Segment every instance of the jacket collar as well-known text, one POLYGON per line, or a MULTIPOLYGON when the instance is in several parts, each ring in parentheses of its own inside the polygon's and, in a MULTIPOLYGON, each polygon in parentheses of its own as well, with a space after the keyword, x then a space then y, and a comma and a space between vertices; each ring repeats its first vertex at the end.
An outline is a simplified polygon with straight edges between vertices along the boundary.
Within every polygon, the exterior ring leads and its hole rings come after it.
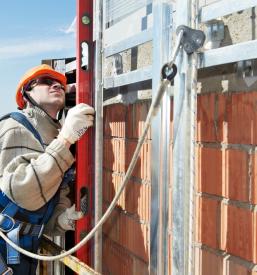
POLYGON ((56 120, 52 118, 44 111, 36 106, 31 106, 24 109, 23 112, 37 130, 41 136, 43 142, 47 145, 57 136, 61 127, 61 124, 56 120))

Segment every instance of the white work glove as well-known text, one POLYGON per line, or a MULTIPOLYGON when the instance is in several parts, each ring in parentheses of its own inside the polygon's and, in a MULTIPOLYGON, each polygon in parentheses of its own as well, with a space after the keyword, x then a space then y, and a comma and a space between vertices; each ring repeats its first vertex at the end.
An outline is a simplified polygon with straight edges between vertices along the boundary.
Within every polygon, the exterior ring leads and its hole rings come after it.
POLYGON ((72 144, 79 140, 89 127, 93 126, 94 117, 93 114, 95 113, 94 108, 86 104, 82 103, 80 103, 74 107, 69 110, 63 126, 60 132, 61 137, 62 137, 72 144))
POLYGON ((75 221, 83 217, 83 213, 80 211, 76 211, 75 209, 75 205, 74 203, 71 207, 66 209, 63 213, 59 215, 57 220, 58 224, 61 228, 62 229, 66 231, 69 230, 75 230, 75 221))

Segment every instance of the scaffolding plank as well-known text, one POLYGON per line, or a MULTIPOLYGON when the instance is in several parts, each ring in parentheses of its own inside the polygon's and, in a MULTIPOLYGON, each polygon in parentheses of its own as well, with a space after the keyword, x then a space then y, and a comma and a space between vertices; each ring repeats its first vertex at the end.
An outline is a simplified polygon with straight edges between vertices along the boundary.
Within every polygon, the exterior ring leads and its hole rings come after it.
POLYGON ((240 43, 233 45, 228 46, 210 50, 206 51, 201 54, 200 55, 199 61, 198 68, 202 68, 214 66, 219 65, 236 62, 244 60, 256 59, 257 57, 257 40, 252 40, 254 41, 249 41, 240 43))
POLYGON ((109 46, 104 49, 104 54, 106 58, 110 56, 123 51, 134 47, 152 40, 152 28, 149 29, 136 34, 135 35, 124 40, 120 42, 115 43, 109 46))
POLYGON ((148 66, 141 69, 135 70, 130 72, 115 76, 109 77, 104 78, 104 88, 106 89, 118 87, 131 84, 140 82, 148 80, 152 78, 152 66, 148 66))
MULTIPOLYGON (((91 275, 101 275, 95 271, 77 258, 73 256, 70 255, 60 259, 61 262, 67 266, 72 270, 78 274, 91 275)), ((41 243, 41 247, 45 249, 48 252, 53 255, 57 255, 61 253, 66 252, 64 250, 49 239, 47 237, 43 236, 41 243)))
POLYGON ((237 0, 224 0, 226 1, 221 1, 202 7, 201 12, 201 22, 205 22, 230 14, 243 10, 256 6, 257 6, 257 0, 245 0, 241 1, 237 0))

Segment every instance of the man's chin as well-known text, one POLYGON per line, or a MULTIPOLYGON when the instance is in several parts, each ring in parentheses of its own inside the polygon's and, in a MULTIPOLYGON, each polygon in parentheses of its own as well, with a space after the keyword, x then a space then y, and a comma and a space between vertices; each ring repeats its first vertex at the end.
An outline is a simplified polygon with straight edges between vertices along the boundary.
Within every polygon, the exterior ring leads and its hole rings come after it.
POLYGON ((64 108, 65 107, 65 103, 64 102, 59 100, 56 100, 52 102, 51 105, 51 106, 56 108, 56 110, 60 110, 64 108))

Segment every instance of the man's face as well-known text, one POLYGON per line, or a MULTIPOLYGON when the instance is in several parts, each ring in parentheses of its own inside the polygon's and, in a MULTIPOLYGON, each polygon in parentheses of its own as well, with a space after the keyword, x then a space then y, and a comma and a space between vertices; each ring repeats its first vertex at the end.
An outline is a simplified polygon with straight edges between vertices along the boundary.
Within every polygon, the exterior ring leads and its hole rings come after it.
POLYGON ((56 111, 57 112, 63 108, 65 103, 65 94, 64 87, 56 80, 48 78, 38 78, 38 79, 34 81, 34 84, 32 81, 31 87, 31 91, 27 92, 44 110, 52 112, 56 111))

